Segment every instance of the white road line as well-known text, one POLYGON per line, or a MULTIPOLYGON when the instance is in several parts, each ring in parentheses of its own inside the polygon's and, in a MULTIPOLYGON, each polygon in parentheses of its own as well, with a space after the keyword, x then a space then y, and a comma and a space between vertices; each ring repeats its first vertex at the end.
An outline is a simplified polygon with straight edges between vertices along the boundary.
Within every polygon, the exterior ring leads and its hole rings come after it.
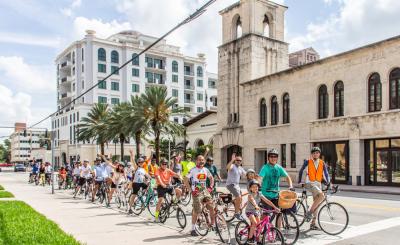
POLYGON ((304 239, 298 241, 298 244, 305 244, 309 245, 316 244, 321 245, 328 244, 332 244, 336 242, 364 235, 378 231, 388 229, 393 227, 400 226, 400 217, 395 217, 393 218, 387 219, 358 226, 352 228, 348 228, 345 232, 337 236, 321 235, 316 235, 312 238, 308 238, 304 239))

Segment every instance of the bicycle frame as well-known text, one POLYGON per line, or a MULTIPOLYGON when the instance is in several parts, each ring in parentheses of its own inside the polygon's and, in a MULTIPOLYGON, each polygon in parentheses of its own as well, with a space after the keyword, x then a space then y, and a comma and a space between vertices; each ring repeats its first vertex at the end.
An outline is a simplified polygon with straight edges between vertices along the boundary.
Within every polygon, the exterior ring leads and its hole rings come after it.
MULTIPOLYGON (((267 229, 268 240, 272 240, 271 236, 270 238, 271 232, 270 234, 271 227, 274 227, 271 221, 270 213, 275 213, 272 211, 263 209, 263 213, 266 214, 264 218, 257 224, 254 236, 257 240, 258 241, 259 241, 260 235, 264 233, 265 233, 265 229, 267 229)), ((250 229, 250 224, 246 224, 249 225, 238 233, 241 235, 245 235, 250 229)), ((247 236, 249 235, 248 233, 247 236)))

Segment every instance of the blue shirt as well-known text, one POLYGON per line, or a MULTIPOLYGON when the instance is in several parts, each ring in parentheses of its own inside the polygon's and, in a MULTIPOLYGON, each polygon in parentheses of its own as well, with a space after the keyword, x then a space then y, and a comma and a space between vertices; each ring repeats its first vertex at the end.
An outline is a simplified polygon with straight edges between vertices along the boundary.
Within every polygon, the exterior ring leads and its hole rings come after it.
POLYGON ((261 169, 259 173, 259 176, 263 178, 262 181, 262 185, 261 190, 263 195, 270 200, 278 198, 280 188, 279 187, 280 178, 283 177, 287 177, 288 175, 284 168, 283 168, 278 164, 272 165, 268 163, 266 163, 261 169))
POLYGON ((36 164, 35 163, 32 167, 32 173, 36 173, 34 174, 38 173, 39 169, 39 166, 36 164))
POLYGON ((99 165, 96 165, 94 168, 94 169, 96 176, 96 180, 103 180, 108 177, 109 177, 108 174, 108 165, 104 163, 103 163, 99 165))

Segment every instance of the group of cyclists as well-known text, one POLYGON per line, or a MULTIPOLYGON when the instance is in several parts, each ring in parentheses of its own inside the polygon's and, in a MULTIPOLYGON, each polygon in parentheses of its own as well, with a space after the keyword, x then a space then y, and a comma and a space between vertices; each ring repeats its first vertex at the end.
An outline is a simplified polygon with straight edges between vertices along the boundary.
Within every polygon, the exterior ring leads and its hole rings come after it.
MULTIPOLYGON (((77 192, 84 191, 80 188, 87 183, 93 186, 91 201, 94 202, 99 189, 103 185, 107 185, 109 189, 108 198, 108 207, 117 187, 122 185, 131 191, 127 204, 127 213, 132 214, 132 209, 140 193, 145 191, 152 185, 158 198, 155 213, 155 222, 159 222, 160 209, 165 201, 166 195, 174 195, 172 202, 180 203, 182 194, 189 191, 193 199, 192 206, 192 219, 191 236, 198 236, 195 227, 198 217, 204 205, 211 216, 211 227, 215 227, 215 204, 212 197, 216 190, 216 183, 222 180, 212 158, 208 156, 209 151, 207 147, 205 154, 196 156, 193 162, 191 154, 187 154, 185 159, 179 154, 173 156, 171 162, 165 159, 161 160, 158 166, 154 154, 147 157, 142 155, 136 156, 131 149, 130 154, 130 162, 126 163, 120 162, 112 162, 110 158, 99 154, 92 167, 87 159, 81 163, 77 162, 70 166, 63 166, 59 171, 59 180, 65 180, 69 174, 72 178, 77 192)), ((232 196, 235 213, 234 217, 238 220, 244 220, 242 213, 243 196, 247 196, 247 203, 244 212, 250 224, 250 231, 248 237, 247 244, 257 244, 254 239, 256 227, 262 216, 261 208, 266 208, 279 212, 279 195, 281 178, 285 178, 289 186, 289 190, 294 191, 292 179, 283 167, 278 164, 279 153, 276 149, 268 150, 267 160, 258 173, 252 169, 244 170, 241 156, 234 153, 226 167, 227 175, 226 188, 232 196), (240 184, 244 177, 247 181, 247 193, 243 194, 240 184)), ((305 187, 312 193, 314 202, 310 209, 305 214, 307 220, 311 222, 310 229, 319 230, 315 223, 318 206, 324 199, 324 194, 321 186, 323 182, 330 183, 326 164, 320 159, 321 149, 313 146, 310 159, 305 161, 300 171, 298 181, 302 182, 303 173, 305 173, 305 187)), ((31 175, 38 175, 51 173, 51 165, 47 164, 33 165, 31 175)))

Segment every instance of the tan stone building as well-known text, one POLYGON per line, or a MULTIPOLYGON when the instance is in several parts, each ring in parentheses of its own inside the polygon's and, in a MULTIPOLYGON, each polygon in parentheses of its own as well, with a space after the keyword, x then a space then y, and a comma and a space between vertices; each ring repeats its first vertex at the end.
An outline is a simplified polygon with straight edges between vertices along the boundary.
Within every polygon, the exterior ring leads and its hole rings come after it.
POLYGON ((294 52, 289 54, 289 67, 294 67, 306 64, 319 60, 320 58, 319 54, 311 47, 305 49, 294 52))
POLYGON ((214 141, 214 156, 217 162, 222 162, 222 172, 233 151, 243 154, 245 166, 260 169, 265 160, 267 150, 275 148, 280 151, 280 161, 293 177, 297 176, 304 159, 308 158, 310 149, 314 145, 321 146, 324 160, 329 164, 334 182, 339 183, 366 185, 400 185, 400 36, 395 37, 293 68, 288 67, 288 44, 284 39, 284 14, 287 7, 265 0, 242 0, 220 12, 223 20, 223 44, 219 47, 218 126, 214 141))

